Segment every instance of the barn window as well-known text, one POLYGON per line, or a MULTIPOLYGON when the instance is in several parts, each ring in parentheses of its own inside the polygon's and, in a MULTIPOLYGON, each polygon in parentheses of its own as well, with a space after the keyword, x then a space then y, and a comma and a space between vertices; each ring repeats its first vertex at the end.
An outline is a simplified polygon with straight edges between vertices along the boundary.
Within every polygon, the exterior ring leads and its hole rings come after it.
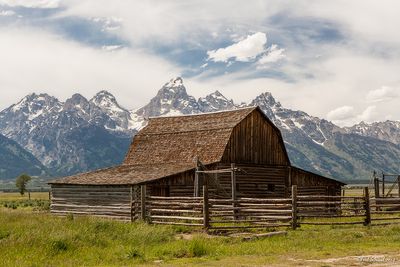
POLYGON ((275 192, 275 184, 267 184, 267 191, 270 192, 275 192))

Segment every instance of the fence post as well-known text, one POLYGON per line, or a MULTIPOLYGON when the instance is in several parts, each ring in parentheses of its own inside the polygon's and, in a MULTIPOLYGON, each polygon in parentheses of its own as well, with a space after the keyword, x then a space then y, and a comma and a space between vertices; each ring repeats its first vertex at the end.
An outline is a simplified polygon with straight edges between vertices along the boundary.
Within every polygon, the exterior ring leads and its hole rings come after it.
POLYGON ((370 225, 371 223, 371 219, 370 204, 369 193, 369 189, 368 187, 364 187, 364 192, 365 210, 365 221, 364 225, 370 225))
POLYGON ((297 227, 297 185, 292 185, 292 228, 294 231, 297 227))
POLYGON ((141 218, 142 220, 146 220, 146 185, 141 185, 141 218))
POLYGON ((375 198, 379 198, 379 182, 378 178, 375 177, 374 180, 375 198))
POLYGON ((204 229, 208 229, 210 225, 209 224, 209 206, 208 193, 208 189, 207 185, 203 185, 203 225, 204 229))

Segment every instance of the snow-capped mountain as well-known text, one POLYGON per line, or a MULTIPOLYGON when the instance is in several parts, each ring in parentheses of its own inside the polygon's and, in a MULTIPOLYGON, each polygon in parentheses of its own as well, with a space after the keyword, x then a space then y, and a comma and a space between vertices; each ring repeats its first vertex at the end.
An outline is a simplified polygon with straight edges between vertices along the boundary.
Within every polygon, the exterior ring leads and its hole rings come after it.
POLYGON ((80 94, 75 94, 64 102, 46 94, 32 94, 25 97, 19 102, 0 112, 0 132, 12 139, 29 151, 47 167, 52 173, 61 175, 93 169, 96 164, 98 168, 119 163, 123 157, 120 153, 129 142, 131 136, 135 131, 128 126, 131 121, 130 112, 118 107, 114 97, 101 90, 90 102, 80 94), (94 151, 100 151, 96 157, 103 155, 98 162, 92 160, 94 151), (78 133, 89 131, 90 135, 79 136, 78 133), (110 143, 104 148, 102 142, 106 140, 110 143), (105 155, 105 151, 109 151, 110 155, 105 155), (88 150, 89 144, 84 142, 92 142, 88 150), (108 157, 114 153, 115 157, 108 157))
POLYGON ((218 90, 213 93, 208 95, 205 97, 199 98, 198 102, 199 108, 201 112, 213 112, 223 110, 230 110, 238 107, 238 106, 234 104, 233 100, 229 100, 224 96, 223 96, 218 90))
POLYGON ((204 97, 197 99, 187 93, 182 78, 176 77, 166 83, 148 103, 139 109, 130 111, 120 106, 114 96, 106 91, 101 91, 89 100, 79 94, 75 94, 64 102, 46 94, 30 94, 19 102, 0 112, 0 133, 14 140, 31 153, 56 175, 65 175, 113 165, 121 162, 128 148, 132 136, 146 124, 148 117, 199 113, 233 109, 246 106, 259 106, 264 112, 281 130, 292 162, 294 165, 332 177, 346 179, 368 179, 373 169, 394 172, 400 171, 396 159, 400 158, 400 122, 361 123, 352 127, 342 128, 326 120, 311 116, 304 112, 284 108, 270 93, 266 92, 256 97, 250 103, 237 105, 217 91, 204 97))
POLYGON ((193 114, 199 112, 199 106, 195 98, 187 94, 182 78, 179 77, 172 79, 168 82, 160 89, 155 97, 151 99, 149 103, 135 112, 138 116, 144 118, 160 116, 171 115, 193 114))
POLYGON ((369 124, 364 122, 362 122, 351 127, 344 128, 346 132, 376 138, 382 140, 388 141, 396 144, 400 144, 400 121, 392 121, 388 120, 383 122, 374 122, 369 124))

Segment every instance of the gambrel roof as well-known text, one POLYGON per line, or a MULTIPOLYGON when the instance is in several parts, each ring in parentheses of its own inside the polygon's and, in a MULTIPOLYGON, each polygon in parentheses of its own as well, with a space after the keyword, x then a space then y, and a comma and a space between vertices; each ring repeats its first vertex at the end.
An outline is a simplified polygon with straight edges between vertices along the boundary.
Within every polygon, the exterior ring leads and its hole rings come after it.
MULTIPOLYGON (((227 111, 181 116, 151 118, 146 126, 134 137, 130 148, 122 165, 106 169, 61 178, 50 182, 50 184, 96 184, 100 185, 111 184, 136 184, 163 178, 196 168, 197 157, 203 164, 210 164, 220 162, 230 138, 233 129, 252 112, 260 112, 268 123, 273 126, 279 137, 279 141, 284 149, 283 139, 279 130, 265 115, 258 107, 251 107, 227 111)), ((287 160, 290 164, 287 152, 283 149, 287 160)))

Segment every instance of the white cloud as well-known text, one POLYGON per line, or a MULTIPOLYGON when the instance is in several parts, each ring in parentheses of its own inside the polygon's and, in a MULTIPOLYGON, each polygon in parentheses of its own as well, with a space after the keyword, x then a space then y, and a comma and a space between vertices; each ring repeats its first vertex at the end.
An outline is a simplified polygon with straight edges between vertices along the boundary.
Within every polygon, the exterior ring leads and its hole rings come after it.
POLYGON ((274 44, 269 47, 264 55, 258 60, 257 64, 260 65, 265 65, 269 63, 272 63, 277 62, 285 58, 286 57, 285 53, 284 55, 285 49, 281 48, 278 48, 278 45, 274 44))
POLYGON ((327 119, 334 121, 341 120, 345 120, 354 117, 354 107, 350 106, 342 106, 330 111, 327 115, 327 119))
POLYGON ((376 106, 369 106, 358 116, 357 121, 365 121, 369 122, 375 119, 377 116, 376 110, 377 110, 376 106))
POLYGON ((350 106, 342 106, 331 111, 327 114, 327 118, 333 122, 334 123, 340 126, 351 126, 362 121, 367 122, 371 122, 377 119, 378 117, 377 111, 377 107, 375 106, 369 106, 366 108, 360 113, 356 113, 354 107, 350 106))
POLYGON ((20 29, 0 27, 0 56, 1 60, 0 69, 0 98, 1 102, 0 110, 16 102, 21 98, 32 92, 44 92, 55 96, 64 99, 78 92, 89 98, 102 89, 110 90, 125 107, 132 108, 141 106, 154 96, 163 83, 173 77, 180 74, 181 70, 177 67, 160 58, 135 49, 121 48, 110 52, 81 45, 75 42, 69 41, 48 33, 30 28, 20 29))
POLYGON ((56 8, 60 6, 60 0, 0 0, 0 5, 5 5, 13 7, 17 7, 36 8, 46 8, 44 9, 51 8, 56 8))
POLYGON ((1 11, 0 12, 0 16, 12 16, 16 14, 14 11, 10 10, 3 10, 1 11))
POLYGON ((366 97, 367 101, 372 102, 381 102, 385 101, 392 100, 399 97, 399 91, 396 89, 391 87, 385 86, 381 86, 383 87, 373 90, 369 91, 366 97))
POLYGON ((267 42, 267 38, 266 34, 261 32, 256 33, 248 36, 244 39, 234 44, 224 48, 220 48, 216 50, 212 50, 207 52, 208 56, 208 60, 216 62, 227 62, 231 59, 238 61, 245 62, 251 61, 264 52, 265 52, 265 45, 267 42))

